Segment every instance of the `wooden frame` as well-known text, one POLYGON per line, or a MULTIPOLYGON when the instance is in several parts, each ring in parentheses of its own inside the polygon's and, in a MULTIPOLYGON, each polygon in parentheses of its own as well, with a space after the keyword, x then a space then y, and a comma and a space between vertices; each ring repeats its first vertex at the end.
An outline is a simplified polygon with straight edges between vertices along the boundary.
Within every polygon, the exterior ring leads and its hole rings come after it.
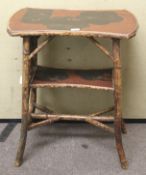
POLYGON ((23 60, 23 72, 22 95, 22 103, 23 101, 22 110, 22 123, 20 140, 15 165, 20 166, 21 165, 27 137, 27 131, 31 129, 35 128, 39 126, 43 126, 50 123, 61 120, 72 120, 83 121, 95 126, 103 129, 111 133, 115 133, 115 138, 118 152, 122 168, 127 169, 128 165, 122 144, 121 131, 126 132, 125 128, 124 123, 121 117, 121 74, 120 51, 120 39, 112 39, 113 45, 112 44, 113 50, 112 54, 109 52, 102 46, 93 38, 89 38, 92 42, 112 60, 114 65, 114 73, 113 77, 114 87, 115 107, 111 107, 100 112, 95 113, 88 116, 71 115, 55 114, 50 110, 40 105, 36 104, 36 88, 30 87, 30 80, 32 81, 34 67, 36 66, 37 62, 37 53, 43 48, 46 43, 48 43, 48 39, 39 46, 37 46, 37 37, 23 37, 23 51, 24 55, 23 60), (115 129, 112 128, 102 123, 102 122, 113 121, 115 122, 115 129), (111 116, 99 116, 111 111, 115 109, 115 117, 111 116), (35 108, 37 108, 43 112, 43 114, 35 114, 35 108), (40 119, 42 121, 33 123, 31 118, 40 119))

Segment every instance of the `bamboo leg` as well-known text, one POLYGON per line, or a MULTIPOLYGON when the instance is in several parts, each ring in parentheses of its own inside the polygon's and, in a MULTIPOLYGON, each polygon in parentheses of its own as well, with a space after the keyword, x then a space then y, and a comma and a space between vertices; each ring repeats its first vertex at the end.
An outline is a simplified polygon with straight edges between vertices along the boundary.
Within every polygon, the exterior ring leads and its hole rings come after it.
POLYGON ((121 109, 121 71, 120 54, 120 40, 118 39, 113 39, 113 48, 114 66, 114 85, 115 91, 114 95, 115 101, 115 135, 116 145, 119 157, 121 163, 121 167, 124 169, 127 169, 128 167, 128 162, 127 162, 123 146, 122 142, 121 129, 122 114, 121 109))
POLYGON ((122 118, 121 123, 121 129, 123 134, 127 134, 127 131, 124 120, 122 118))
POLYGON ((22 82, 22 117, 21 130, 19 144, 17 151, 16 159, 15 164, 16 166, 20 166, 22 162, 24 151, 26 143, 27 135, 28 124, 30 123, 30 116, 28 111, 29 109, 29 95, 30 91, 29 87, 30 73, 30 61, 28 61, 28 58, 30 50, 30 38, 28 37, 24 37, 23 40, 23 65, 22 82))
MULTIPOLYGON (((34 113, 35 112, 35 108, 36 96, 36 89, 32 88, 31 87, 30 94, 29 107, 29 113, 34 113)), ((31 121, 32 121, 32 120, 31 119, 31 121)))
POLYGON ((23 157, 25 147, 26 143, 27 135, 27 129, 28 123, 26 117, 27 116, 23 116, 22 118, 21 125, 20 137, 18 146, 17 153, 16 157, 15 166, 19 167, 21 165, 23 157))
MULTIPOLYGON (((31 93, 30 106, 30 110, 28 111, 34 112, 35 110, 34 104, 36 103, 37 97, 37 88, 31 88, 31 93)), ((37 54, 35 54, 31 60, 31 75, 33 76, 35 69, 37 65, 37 54)), ((30 40, 31 44, 30 51, 31 52, 38 47, 37 46, 38 37, 37 36, 35 37, 31 37, 31 42, 30 40)))

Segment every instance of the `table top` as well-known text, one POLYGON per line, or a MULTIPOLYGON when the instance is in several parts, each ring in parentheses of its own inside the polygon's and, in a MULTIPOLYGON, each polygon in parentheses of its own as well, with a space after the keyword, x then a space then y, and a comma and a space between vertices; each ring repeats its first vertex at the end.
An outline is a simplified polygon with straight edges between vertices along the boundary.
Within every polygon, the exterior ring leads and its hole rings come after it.
POLYGON ((66 35, 75 36, 92 36, 97 37, 118 38, 126 38, 128 39, 134 36, 136 33, 138 26, 136 19, 133 14, 125 10, 102 10, 98 11, 96 10, 92 11, 78 10, 65 10, 43 9, 25 8, 15 13, 11 18, 9 22, 8 29, 8 33, 13 36, 23 36, 46 35, 55 35, 68 36, 66 35))

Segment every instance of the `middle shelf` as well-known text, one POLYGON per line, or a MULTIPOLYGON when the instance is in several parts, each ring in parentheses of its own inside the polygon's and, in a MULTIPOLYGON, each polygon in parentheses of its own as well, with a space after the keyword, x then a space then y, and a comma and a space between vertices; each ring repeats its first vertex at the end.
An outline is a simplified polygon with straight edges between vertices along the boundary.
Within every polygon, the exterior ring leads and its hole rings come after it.
POLYGON ((112 90, 113 91, 114 90, 112 80, 112 67, 111 69, 93 70, 72 70, 62 69, 50 68, 41 66, 37 66, 37 69, 33 79, 30 85, 30 86, 34 88, 48 87, 52 88, 67 87, 88 88, 95 89, 112 90))

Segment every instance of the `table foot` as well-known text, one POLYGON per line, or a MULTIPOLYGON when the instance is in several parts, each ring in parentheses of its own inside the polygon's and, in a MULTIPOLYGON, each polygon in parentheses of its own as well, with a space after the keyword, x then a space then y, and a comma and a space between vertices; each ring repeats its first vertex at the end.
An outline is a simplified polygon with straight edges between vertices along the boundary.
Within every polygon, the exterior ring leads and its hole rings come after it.
POLYGON ((115 124, 115 138, 117 150, 119 157, 121 165, 121 166, 123 169, 127 169, 128 167, 128 163, 126 159, 126 157, 123 146, 122 141, 121 130, 120 125, 120 121, 116 121, 115 124))
POLYGON ((26 143, 27 135, 27 127, 28 123, 27 125, 28 121, 27 123, 27 117, 23 117, 21 126, 21 130, 19 143, 18 147, 17 152, 15 163, 15 166, 19 167, 22 163, 23 159, 23 156, 26 143))
POLYGON ((128 161, 123 161, 125 162, 121 162, 121 167, 126 170, 127 168, 128 170, 128 161))
POLYGON ((21 166, 22 160, 21 162, 19 161, 15 161, 15 166, 17 167, 21 166))

